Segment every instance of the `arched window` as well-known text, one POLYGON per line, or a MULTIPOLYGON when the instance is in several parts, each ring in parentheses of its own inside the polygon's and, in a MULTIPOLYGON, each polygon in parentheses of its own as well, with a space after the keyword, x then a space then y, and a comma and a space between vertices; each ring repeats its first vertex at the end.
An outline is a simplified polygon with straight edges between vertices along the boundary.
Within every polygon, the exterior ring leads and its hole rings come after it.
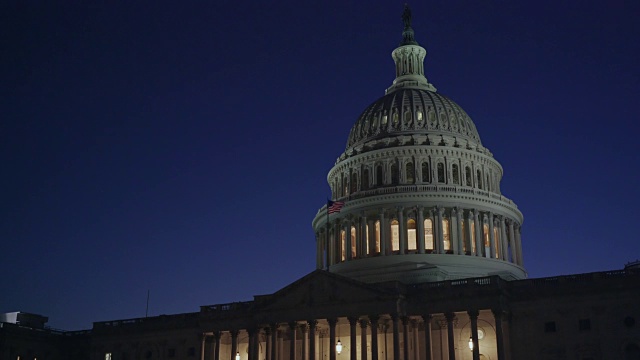
POLYGON ((484 247, 483 252, 485 257, 490 257, 490 236, 489 227, 486 223, 483 226, 483 239, 484 247))
POLYGON ((340 249, 341 257, 341 261, 345 261, 346 259, 346 254, 345 250, 346 246, 346 242, 345 231, 343 230, 340 231, 341 244, 340 249))
POLYGON ((425 162, 422 163, 421 168, 422 181, 426 183, 427 183, 431 182, 430 175, 429 167, 429 163, 425 161, 425 162))
POLYGON ((362 175, 361 184, 362 190, 368 190, 369 186, 369 169, 367 168, 366 167, 363 171, 362 175))
POLYGON ((482 189, 482 175, 480 170, 478 168, 477 173, 477 185, 479 189, 482 189))
POLYGON ((440 162, 437 165, 437 172, 438 182, 440 183, 444 183, 445 181, 445 175, 444 164, 440 162))
POLYGON ((397 111, 394 111, 392 117, 392 124, 395 128, 398 125, 399 121, 399 116, 397 111))
POLYGON ((443 219, 442 222, 443 234, 444 244, 444 249, 447 253, 451 251, 452 249, 451 245, 450 232, 450 223, 449 219, 443 219))
POLYGON ((379 254, 380 253, 381 235, 381 227, 380 222, 379 220, 375 222, 375 252, 379 254))
POLYGON ((416 221, 413 219, 408 219, 407 222, 407 237, 408 243, 407 250, 416 250, 417 248, 416 226, 416 221))
POLYGON ((395 219, 393 219, 390 224, 391 235, 391 239, 392 251, 399 251, 399 222, 395 219))
POLYGON ((495 258, 500 258, 501 254, 501 250, 499 244, 501 243, 500 240, 498 228, 497 226, 494 226, 494 230, 493 228, 494 234, 494 240, 495 254, 495 258))
POLYGON ((394 161, 395 162, 391 164, 391 184, 393 185, 397 185, 399 182, 398 166, 396 162, 394 161))
POLYGON ((408 162, 405 167, 406 182, 410 184, 413 184, 414 182, 414 166, 412 162, 408 162))
POLYGON ((358 174, 355 172, 353 172, 351 178, 351 192, 352 194, 358 191, 358 174))
POLYGON ((376 168, 376 185, 379 186, 383 185, 383 175, 382 166, 380 165, 379 164, 376 168))
POLYGON ((467 166, 465 169, 466 185, 467 186, 472 186, 472 175, 470 167, 467 166))
POLYGON ((424 234, 425 238, 424 240, 425 244, 425 248, 427 252, 431 252, 434 250, 433 231, 433 224, 431 219, 428 218, 424 220, 424 234))
POLYGON ((428 119, 432 126, 435 124, 435 114, 433 110, 429 110, 431 111, 428 111, 428 119))
POLYGON ((452 171, 453 183, 457 185, 459 185, 460 184, 459 179, 459 168, 457 164, 453 164, 452 167, 452 171))
POLYGON ((416 113, 416 117, 418 122, 420 123, 424 120, 422 111, 418 110, 416 113))
POLYGON ((382 116, 382 123, 383 127, 386 127, 388 119, 386 114, 382 116))
POLYGON ((357 254, 356 249, 356 228, 353 226, 352 226, 350 231, 351 241, 351 259, 356 258, 357 254))

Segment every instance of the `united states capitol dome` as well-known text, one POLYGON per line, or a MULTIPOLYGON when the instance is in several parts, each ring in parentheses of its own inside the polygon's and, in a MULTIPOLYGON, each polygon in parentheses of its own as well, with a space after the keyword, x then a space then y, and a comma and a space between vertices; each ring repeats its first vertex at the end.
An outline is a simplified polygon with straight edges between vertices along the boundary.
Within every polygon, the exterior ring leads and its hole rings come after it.
POLYGON ((451 99, 441 94, 425 77, 424 62, 427 51, 416 42, 412 27, 410 10, 406 7, 402 18, 404 23, 401 44, 391 53, 395 64, 395 78, 382 97, 376 100, 361 113, 349 133, 346 148, 327 175, 332 196, 328 204, 320 208, 313 221, 317 247, 316 267, 367 282, 398 281, 406 283, 415 283, 496 275, 508 280, 525 278, 521 241, 522 214, 514 202, 500 192, 503 168, 481 141, 475 125, 467 113, 451 99))

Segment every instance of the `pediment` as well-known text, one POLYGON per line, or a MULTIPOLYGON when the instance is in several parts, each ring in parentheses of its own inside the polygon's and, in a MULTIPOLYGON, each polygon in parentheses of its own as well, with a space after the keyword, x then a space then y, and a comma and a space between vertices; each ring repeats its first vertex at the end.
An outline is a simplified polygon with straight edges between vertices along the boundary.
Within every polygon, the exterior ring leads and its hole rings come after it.
POLYGON ((339 304, 369 304, 386 300, 395 297, 395 292, 372 285, 321 270, 316 270, 273 294, 268 296, 261 297, 259 307, 264 311, 278 311, 282 310, 310 308, 316 309, 324 307, 329 307, 339 304))

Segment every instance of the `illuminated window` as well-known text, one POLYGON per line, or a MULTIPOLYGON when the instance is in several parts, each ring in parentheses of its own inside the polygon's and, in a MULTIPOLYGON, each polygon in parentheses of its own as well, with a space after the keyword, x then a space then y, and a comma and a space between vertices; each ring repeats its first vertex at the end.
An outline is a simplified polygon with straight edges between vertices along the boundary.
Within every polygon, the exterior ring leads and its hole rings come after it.
POLYGON ((381 234, 380 229, 381 231, 380 222, 379 220, 375 222, 375 234, 376 238, 375 240, 376 244, 375 245, 375 249, 376 253, 380 253, 381 234))
POLYGON ((479 189, 482 189, 482 178, 481 171, 479 170, 477 170, 477 184, 479 189))
POLYGON ((466 182, 466 186, 472 186, 472 175, 470 167, 467 166, 465 169, 466 182))
POLYGON ((490 257, 490 239, 489 226, 486 224, 484 224, 483 227, 484 251, 485 258, 486 257, 490 257))
POLYGON ((444 249, 445 251, 449 251, 451 250, 450 231, 450 223, 449 219, 443 219, 442 222, 443 233, 444 245, 444 249))
POLYGON ((444 164, 440 162, 437 165, 437 172, 438 182, 440 183, 444 183, 445 181, 445 175, 444 164))
POLYGON ((409 219, 407 222, 408 247, 408 250, 416 250, 417 248, 416 226, 416 221, 413 219, 409 219))
POLYGON ((105 353, 105 360, 112 360, 112 353, 105 353))
POLYGON ((426 250, 428 250, 433 251, 434 247, 433 236, 433 224, 431 219, 425 219, 424 222, 425 240, 425 246, 426 250))
POLYGON ((392 117, 392 123, 395 128, 399 122, 399 116, 397 112, 395 111, 394 110, 392 117))
POLYGON ((414 183, 414 166, 412 162, 410 162, 406 164, 405 168, 406 178, 406 182, 410 184, 414 183))
POLYGON ((416 113, 417 120, 418 122, 422 122, 423 120, 423 115, 422 111, 418 110, 416 113))
POLYGON ((346 241, 345 231, 343 230, 340 231, 341 245, 341 261, 345 261, 346 259, 346 250, 345 252, 346 244, 345 245, 346 241))
POLYGON ((392 247, 392 251, 399 251, 399 222, 395 219, 391 221, 390 229, 391 228, 392 247))
POLYGON ((425 182, 430 182, 430 178, 429 163, 427 162, 423 162, 421 166, 422 177, 422 181, 425 182))
POLYGON ((459 180, 459 168, 457 164, 453 164, 452 167, 452 171, 453 183, 457 185, 459 185, 460 181, 459 180))
POLYGON ((353 225, 351 228, 351 257, 354 258, 356 257, 356 229, 353 225))
POLYGON ((383 115, 382 120, 382 125, 385 126, 387 125, 387 115, 383 115))
POLYGON ((391 181, 392 185, 397 185, 399 182, 398 165, 394 162, 395 163, 391 164, 391 181))
POLYGON ((376 167, 376 185, 381 186, 379 185, 383 185, 383 172, 381 164, 376 167))

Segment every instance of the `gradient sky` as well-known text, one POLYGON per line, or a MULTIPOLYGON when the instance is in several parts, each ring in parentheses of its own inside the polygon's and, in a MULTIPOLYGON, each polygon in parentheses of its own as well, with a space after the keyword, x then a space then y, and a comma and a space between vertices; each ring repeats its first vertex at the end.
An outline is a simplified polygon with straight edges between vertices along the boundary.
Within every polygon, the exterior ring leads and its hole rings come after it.
MULTIPOLYGON (((363 109, 382 95, 395 76, 391 52, 401 40, 403 1, 285 1, 165 1, 11 2, 0 4, 0 159, 2 166, 0 197, 0 312, 23 311, 49 316, 51 326, 70 330, 90 328, 93 321, 143 317, 148 289, 151 315, 198 311, 200 305, 251 300, 253 295, 272 293, 315 269, 315 243, 310 222, 329 194, 325 176, 345 147, 348 132, 363 109)), ((502 193, 515 201, 524 215, 523 246, 525 265, 531 278, 615 269, 639 258, 640 178, 638 107, 640 92, 640 1, 449 1, 411 2, 416 39, 426 48, 425 75, 441 92, 455 100, 472 117, 484 142, 504 168, 502 193)))

